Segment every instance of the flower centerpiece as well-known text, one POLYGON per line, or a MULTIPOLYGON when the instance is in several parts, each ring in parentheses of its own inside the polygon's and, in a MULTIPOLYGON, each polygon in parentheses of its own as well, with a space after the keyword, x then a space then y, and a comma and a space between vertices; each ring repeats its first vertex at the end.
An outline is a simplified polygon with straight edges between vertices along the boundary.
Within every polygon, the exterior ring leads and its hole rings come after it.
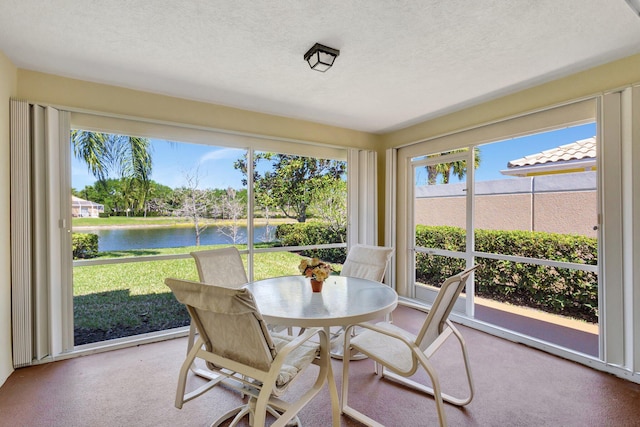
POLYGON ((322 261, 316 257, 309 260, 304 258, 299 265, 299 270, 305 277, 309 277, 311 280, 311 284, 314 292, 320 292, 324 281, 331 273, 331 265, 322 261))

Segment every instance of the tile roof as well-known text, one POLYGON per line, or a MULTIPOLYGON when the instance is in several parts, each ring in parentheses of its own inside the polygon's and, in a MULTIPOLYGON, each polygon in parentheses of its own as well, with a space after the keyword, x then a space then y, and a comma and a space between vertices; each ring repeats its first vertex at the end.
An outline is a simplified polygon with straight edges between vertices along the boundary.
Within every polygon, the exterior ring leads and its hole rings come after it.
POLYGON ((525 166, 529 166, 554 162, 577 160, 596 158, 596 136, 586 139, 580 140, 535 154, 530 155, 508 162, 507 168, 515 168, 525 166))

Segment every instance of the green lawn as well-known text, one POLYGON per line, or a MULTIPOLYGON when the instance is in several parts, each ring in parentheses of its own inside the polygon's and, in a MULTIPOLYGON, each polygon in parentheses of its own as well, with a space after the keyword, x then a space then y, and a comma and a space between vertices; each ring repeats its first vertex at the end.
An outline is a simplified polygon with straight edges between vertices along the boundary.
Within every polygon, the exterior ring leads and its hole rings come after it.
POLYGON ((187 225, 192 226, 191 222, 184 218, 168 217, 133 217, 114 216, 106 218, 73 218, 72 223, 73 227, 106 227, 110 226, 114 227, 123 226, 138 226, 161 225, 187 225))
MULTIPOLYGON (((190 324, 186 309, 177 302, 163 281, 167 277, 195 280, 199 279, 193 258, 188 259, 155 261, 93 266, 76 266, 73 270, 74 292, 74 324, 76 345, 172 328, 190 324)), ((297 269, 300 259, 298 255, 286 252, 256 254, 254 275, 256 280, 264 278, 285 275, 299 274, 297 269)), ((156 249, 149 251, 121 251, 100 253, 99 258, 108 258, 149 254, 174 254, 214 248, 216 246, 201 246, 178 248, 156 249)))

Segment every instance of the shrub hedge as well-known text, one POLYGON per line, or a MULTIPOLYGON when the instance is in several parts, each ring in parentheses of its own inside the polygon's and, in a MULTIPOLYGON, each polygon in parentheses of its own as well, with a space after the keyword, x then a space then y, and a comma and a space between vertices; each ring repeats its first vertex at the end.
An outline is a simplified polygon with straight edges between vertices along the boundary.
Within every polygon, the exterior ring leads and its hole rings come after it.
MULTIPOLYGON (((598 314, 598 282, 596 273, 576 270, 484 258, 478 258, 477 263, 483 267, 475 272, 475 291, 478 296, 522 306, 526 306, 557 314, 565 315, 596 323, 598 314)), ((591 265, 597 265, 597 239, 583 236, 540 232, 489 230, 475 230, 475 251, 591 265)), ((418 281, 436 286, 448 277, 464 269, 464 260, 426 254, 417 254, 416 273, 418 281)), ((416 245, 458 251, 465 251, 465 230, 455 227, 433 226, 416 226, 416 245)))
POLYGON ((98 253, 98 235, 91 233, 72 233, 72 241, 73 259, 86 259, 95 257, 98 253))
MULTIPOLYGON (((306 246, 324 244, 328 242, 346 242, 346 229, 343 227, 336 231, 326 225, 326 224, 314 221, 302 223, 290 223, 278 225, 276 231, 276 237, 279 241, 281 246, 306 246)), ((315 249, 302 251, 301 255, 309 257, 317 257, 327 262, 343 264, 346 257, 346 248, 333 248, 331 249, 315 249)))
MULTIPOLYGON (((475 291, 477 296, 521 306, 525 306, 556 314, 568 316, 594 323, 598 322, 598 282, 596 273, 553 267, 484 258, 477 258, 476 262, 483 267, 475 272, 475 291)), ((475 230, 475 251, 482 252, 592 265, 597 265, 597 239, 582 236, 540 232, 492 230, 475 230)), ((321 222, 304 223, 282 224, 277 227, 276 235, 282 246, 299 246, 346 241, 346 229, 335 232, 321 222)), ((448 277, 464 269, 464 261, 454 258, 418 253, 416 257, 416 280, 422 283, 438 286, 448 277)), ((465 252, 465 230, 457 227, 418 225, 416 229, 416 245, 460 252, 465 252)), ((319 249, 301 252, 305 256, 316 256, 329 262, 342 264, 346 257, 346 249, 319 249)))

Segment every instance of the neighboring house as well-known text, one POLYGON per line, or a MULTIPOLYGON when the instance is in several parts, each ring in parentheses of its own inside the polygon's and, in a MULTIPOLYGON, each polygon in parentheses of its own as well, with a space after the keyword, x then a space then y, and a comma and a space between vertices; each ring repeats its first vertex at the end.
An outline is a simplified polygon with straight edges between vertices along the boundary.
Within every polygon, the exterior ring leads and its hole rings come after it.
POLYGON ((500 171, 504 175, 524 177, 529 176, 546 175, 562 173, 570 173, 596 170, 596 136, 586 139, 580 140, 535 154, 508 162, 507 169, 500 171))
POLYGON ((104 212, 104 205, 82 199, 76 196, 72 196, 72 217, 92 217, 96 218, 99 217, 99 214, 104 212))

